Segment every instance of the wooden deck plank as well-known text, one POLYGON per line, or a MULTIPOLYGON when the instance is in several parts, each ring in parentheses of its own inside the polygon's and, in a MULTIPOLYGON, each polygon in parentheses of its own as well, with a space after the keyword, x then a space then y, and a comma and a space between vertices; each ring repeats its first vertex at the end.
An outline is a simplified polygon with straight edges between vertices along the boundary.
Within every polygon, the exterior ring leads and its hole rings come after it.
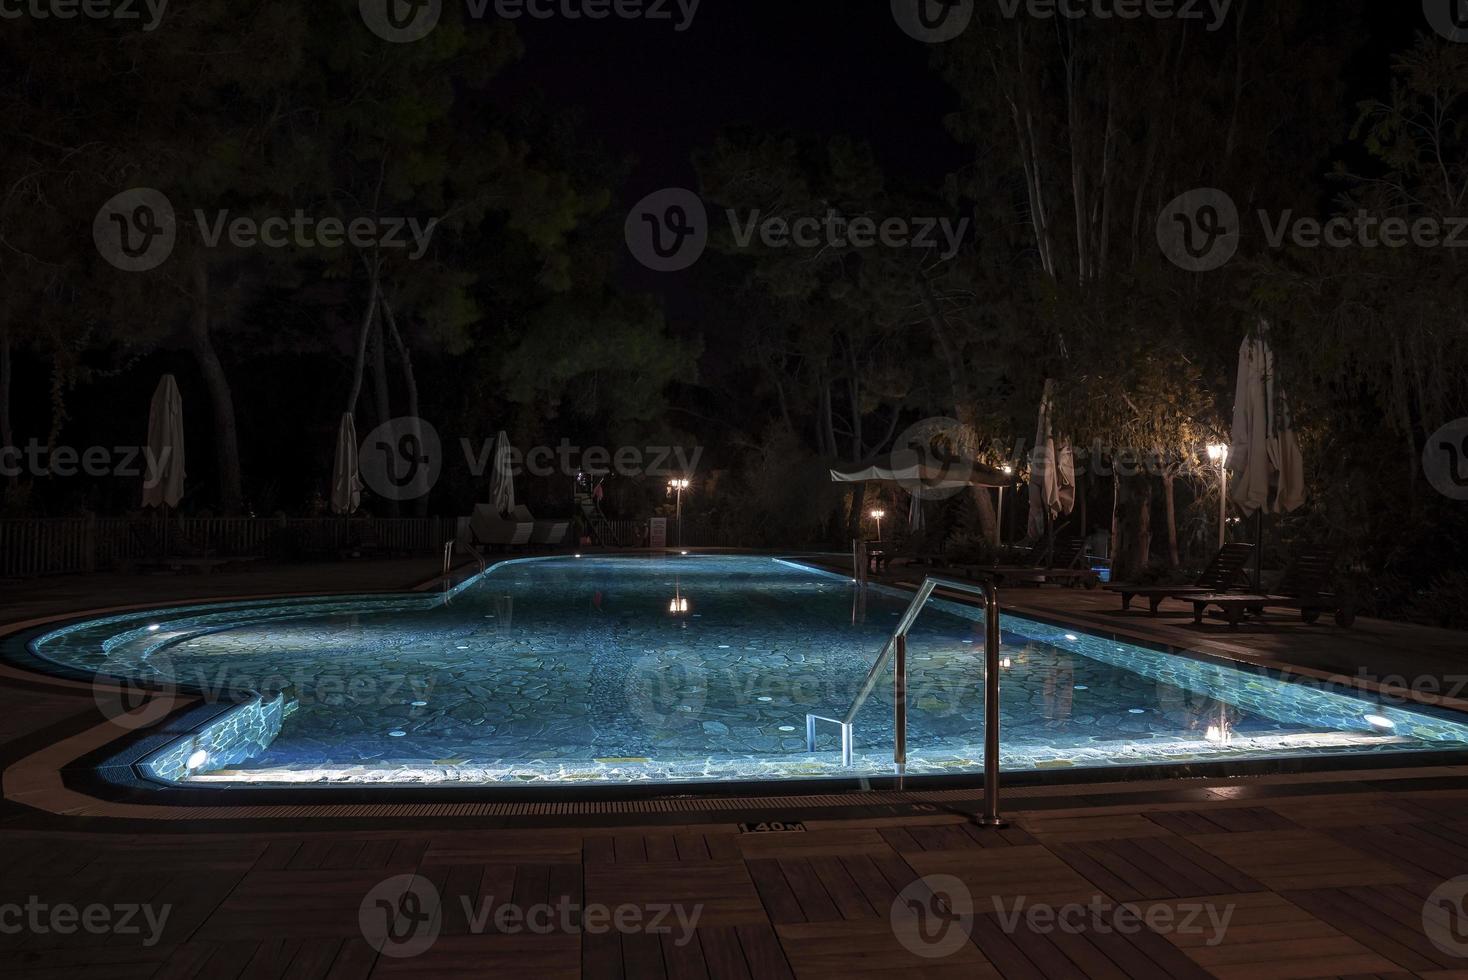
POLYGON ((778 924, 803 922, 807 920, 801 905, 786 879, 779 862, 772 859, 747 861, 746 866, 762 902, 772 921, 778 924))

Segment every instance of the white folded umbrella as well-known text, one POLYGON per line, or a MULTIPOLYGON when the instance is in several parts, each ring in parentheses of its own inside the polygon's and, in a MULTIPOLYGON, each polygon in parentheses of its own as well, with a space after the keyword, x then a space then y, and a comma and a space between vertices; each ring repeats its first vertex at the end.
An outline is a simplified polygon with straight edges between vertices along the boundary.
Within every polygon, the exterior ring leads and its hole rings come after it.
POLYGON ((331 506, 334 513, 341 515, 349 515, 355 512, 360 505, 362 485, 359 470, 358 444, 353 414, 349 412, 343 414, 338 430, 333 469, 331 497, 331 506))
POLYGON ((154 394, 150 408, 148 426, 148 470, 143 493, 143 506, 176 508, 184 495, 185 479, 185 445, 182 415, 182 398, 174 376, 170 374, 163 376, 154 394))

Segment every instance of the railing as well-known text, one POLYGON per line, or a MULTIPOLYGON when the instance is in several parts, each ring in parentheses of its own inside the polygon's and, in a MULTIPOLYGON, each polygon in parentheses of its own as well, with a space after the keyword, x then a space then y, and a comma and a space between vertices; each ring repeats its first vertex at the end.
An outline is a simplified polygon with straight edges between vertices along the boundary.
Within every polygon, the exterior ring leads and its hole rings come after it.
POLYGON ((900 619, 896 629, 866 677, 849 710, 840 719, 812 714, 807 714, 807 749, 813 754, 816 750, 817 725, 821 722, 837 725, 840 729, 843 765, 850 768, 853 761, 854 719, 877 685, 887 665, 895 656, 894 683, 894 762, 899 776, 905 773, 907 758, 907 636, 917 617, 938 588, 981 596, 985 604, 985 709, 984 742, 985 813, 979 822, 985 826, 997 827, 1006 826, 999 816, 1000 697, 1000 618, 997 588, 986 583, 975 583, 929 577, 924 582, 900 619))

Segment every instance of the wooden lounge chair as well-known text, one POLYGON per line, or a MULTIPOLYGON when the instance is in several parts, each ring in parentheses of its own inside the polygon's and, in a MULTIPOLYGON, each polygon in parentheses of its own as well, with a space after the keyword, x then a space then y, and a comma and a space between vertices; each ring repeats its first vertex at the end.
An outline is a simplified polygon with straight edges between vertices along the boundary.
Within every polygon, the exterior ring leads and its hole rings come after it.
POLYGON ((534 529, 533 522, 508 521, 499 515, 491 505, 477 505, 470 520, 472 543, 482 545, 494 545, 517 546, 529 543, 534 529))
POLYGON ((1071 585, 1081 585, 1094 590, 1099 584, 1099 576, 1086 562, 1086 543, 1084 538, 1056 539, 1052 549, 1047 549, 1043 540, 1031 548, 1029 553, 1020 564, 1005 566, 977 566, 968 570, 971 577, 991 579, 998 586, 1022 583, 1044 584, 1050 581, 1071 585))
POLYGON ((1151 615, 1156 615, 1161 602, 1168 598, 1188 599, 1194 596, 1225 594, 1242 580, 1246 580, 1244 569, 1253 553, 1254 545, 1246 543, 1232 543, 1220 550, 1191 586, 1164 586, 1108 585, 1107 590, 1121 595, 1123 612, 1129 610, 1132 598, 1140 596, 1148 598, 1151 615))
POLYGON ((1206 594, 1188 597, 1194 607, 1194 622, 1200 625, 1209 607, 1218 607, 1232 628, 1237 628, 1245 614, 1262 615, 1266 608, 1284 608, 1299 611, 1302 621, 1308 624, 1316 623, 1324 612, 1332 613, 1338 626, 1348 628, 1354 623, 1355 613, 1349 602, 1327 591, 1331 586, 1337 561, 1337 553, 1330 550, 1306 549, 1296 554, 1287 567, 1273 592, 1269 594, 1206 594))
POLYGON ((516 505, 511 514, 518 523, 531 523, 533 528, 529 543, 555 547, 564 544, 570 525, 570 521, 537 520, 524 505, 516 505))

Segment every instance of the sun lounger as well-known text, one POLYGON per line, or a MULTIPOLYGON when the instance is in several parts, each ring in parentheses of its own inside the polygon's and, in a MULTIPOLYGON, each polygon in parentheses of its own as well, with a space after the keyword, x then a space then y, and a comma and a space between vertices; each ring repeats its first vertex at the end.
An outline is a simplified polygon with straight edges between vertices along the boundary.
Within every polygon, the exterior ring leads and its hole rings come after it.
POLYGON ((517 522, 532 524, 533 528, 530 543, 555 547, 563 544, 570 526, 570 521, 537 520, 525 506, 519 505, 513 509, 512 514, 517 522))
POLYGON ((534 529, 534 522, 508 521, 499 515, 491 505, 477 505, 470 519, 470 528, 473 544, 490 545, 519 546, 530 542, 534 529))
POLYGON ((1232 543, 1220 550, 1191 586, 1161 586, 1109 585, 1106 590, 1121 594, 1123 611, 1128 610, 1133 597, 1146 597, 1149 602, 1151 614, 1156 615, 1161 602, 1168 598, 1188 599, 1195 596, 1226 594, 1245 578, 1244 569, 1254 550, 1254 545, 1246 543, 1232 543))
POLYGON ((1099 585, 1099 574, 1089 567, 1086 558, 1085 540, 1081 538, 1056 539, 1052 549, 1047 549, 1043 541, 1036 544, 1021 563, 1004 566, 973 566, 967 570, 971 577, 989 579, 999 586, 1025 583, 1040 584, 1051 582, 1095 588, 1099 585))
POLYGON ((1347 629, 1354 623, 1355 613, 1349 602, 1329 592, 1337 561, 1337 555, 1333 550, 1306 550, 1299 552, 1289 564, 1273 592, 1269 594, 1205 594, 1188 597, 1194 607, 1195 623, 1201 624, 1208 607, 1218 607, 1232 628, 1237 628, 1245 614, 1261 615, 1268 608, 1283 608, 1298 611, 1306 624, 1314 624, 1325 611, 1333 614, 1337 625, 1347 629))

